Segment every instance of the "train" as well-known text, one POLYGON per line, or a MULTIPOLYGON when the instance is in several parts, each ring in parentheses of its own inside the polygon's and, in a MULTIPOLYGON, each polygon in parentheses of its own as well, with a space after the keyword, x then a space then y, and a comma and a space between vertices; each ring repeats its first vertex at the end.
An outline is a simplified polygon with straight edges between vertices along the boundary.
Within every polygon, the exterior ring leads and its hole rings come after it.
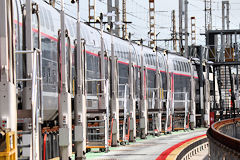
MULTIPOLYGON (((57 118, 58 106, 58 67, 57 52, 58 32, 60 28, 60 14, 58 10, 42 0, 33 0, 38 4, 40 12, 42 62, 43 80, 43 93, 44 121, 53 121, 57 118)), ((184 111, 185 105, 176 101, 184 99, 184 95, 177 95, 177 93, 187 93, 189 101, 191 97, 191 79, 192 73, 195 83, 195 87, 196 93, 199 93, 198 76, 195 65, 188 59, 172 51, 167 51, 167 55, 164 50, 158 50, 158 65, 161 73, 162 89, 166 92, 168 80, 170 82, 171 100, 176 111, 184 111)), ((119 84, 128 84, 128 77, 129 53, 131 51, 135 74, 134 89, 137 101, 140 99, 140 80, 141 54, 143 54, 144 64, 146 71, 145 77, 146 79, 146 88, 145 86, 146 93, 148 88, 155 88, 156 82, 156 53, 153 49, 146 46, 141 47, 137 43, 133 42, 130 44, 128 40, 113 36, 114 50, 115 54, 117 57, 118 66, 119 84)), ((87 70, 87 79, 100 79, 99 62, 99 53, 101 50, 101 37, 100 30, 81 22, 81 36, 85 43, 86 60, 87 70)), ((16 50, 23 50, 22 40, 23 42, 22 33, 22 0, 18 1, 16 0, 14 6, 14 20, 16 40, 16 50)), ((76 19, 71 16, 67 15, 65 17, 65 25, 70 37, 72 46, 71 47, 74 51, 74 41, 76 38, 76 19)), ((109 57, 111 53, 111 36, 109 32, 105 31, 103 32, 104 50, 109 57)), ((37 21, 36 16, 33 15, 32 19, 33 21, 34 45, 37 49, 37 21)), ((22 65, 19 60, 17 64, 17 77, 20 78, 23 76, 22 65)), ((88 83, 87 88, 87 93, 91 93, 95 92, 93 85, 95 84, 88 83)), ((148 94, 148 99, 152 98, 150 94, 148 94)), ((196 103, 198 103, 197 96, 196 94, 196 103)), ((188 106, 190 108, 190 102, 188 106)))

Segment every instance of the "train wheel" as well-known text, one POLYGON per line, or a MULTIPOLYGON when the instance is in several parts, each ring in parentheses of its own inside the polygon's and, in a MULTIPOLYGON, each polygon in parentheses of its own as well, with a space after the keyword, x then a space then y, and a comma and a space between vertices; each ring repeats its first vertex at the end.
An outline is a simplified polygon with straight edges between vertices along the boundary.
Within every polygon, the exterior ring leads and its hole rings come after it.
POLYGON ((100 152, 105 152, 106 149, 104 148, 100 148, 100 152))

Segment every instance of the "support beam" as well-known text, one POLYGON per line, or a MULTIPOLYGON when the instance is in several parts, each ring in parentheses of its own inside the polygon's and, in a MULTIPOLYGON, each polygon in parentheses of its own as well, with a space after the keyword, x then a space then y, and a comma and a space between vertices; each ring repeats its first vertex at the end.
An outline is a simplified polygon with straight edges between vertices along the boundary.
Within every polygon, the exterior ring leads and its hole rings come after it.
POLYGON ((156 76, 156 85, 155 83, 156 91, 155 108, 156 109, 160 110, 159 111, 157 115, 157 122, 156 120, 157 124, 156 128, 158 131, 158 135, 160 135, 162 130, 161 118, 162 116, 162 94, 161 94, 163 90, 162 85, 162 78, 161 73, 159 67, 159 59, 158 54, 159 54, 157 49, 158 49, 156 45, 156 74, 155 72, 156 76))
POLYGON ((100 60, 100 79, 102 80, 101 83, 101 89, 100 94, 101 92, 100 100, 100 104, 99 109, 106 109, 105 98, 106 94, 105 87, 106 81, 103 81, 106 79, 105 74, 105 58, 104 60, 105 54, 104 48, 103 31, 103 21, 102 23, 103 18, 103 14, 101 12, 100 17, 100 29, 101 39, 101 43, 100 60))
POLYGON ((147 84, 146 80, 147 80, 146 74, 146 70, 144 64, 144 59, 143 46, 143 42, 141 39, 141 53, 140 51, 141 61, 140 78, 140 110, 139 114, 140 126, 140 137, 141 139, 145 139, 147 135, 148 128, 147 127, 148 114, 147 113, 147 93, 146 95, 147 84))
POLYGON ((75 49, 75 55, 74 53, 75 59, 75 87, 74 108, 74 121, 75 125, 74 132, 75 149, 76 157, 77 160, 84 159, 86 158, 85 153, 86 155, 86 139, 87 135, 86 134, 87 130, 87 126, 86 119, 87 121, 86 114, 86 102, 85 81, 85 73, 84 73, 86 69, 85 66, 85 56, 83 52, 81 40, 80 27, 80 0, 78 0, 77 3, 77 43, 75 49))
MULTIPOLYGON (((61 0, 61 9, 60 13, 61 19, 61 30, 60 37, 59 37, 61 45, 59 43, 58 45, 60 49, 59 50, 58 56, 60 57, 61 54, 61 65, 57 65, 59 66, 58 71, 60 73, 59 80, 59 95, 58 93, 59 103, 58 105, 59 109, 59 137, 60 157, 62 159, 68 159, 73 156, 72 155, 72 117, 71 110, 72 112, 71 105, 71 97, 69 85, 71 78, 68 83, 67 73, 68 75, 67 67, 67 63, 70 67, 72 65, 68 63, 67 62, 67 58, 65 45, 66 43, 65 38, 66 34, 65 29, 65 21, 64 4, 63 0, 61 0)), ((68 53, 70 58, 72 58, 70 53, 68 53)))
POLYGON ((129 140, 130 142, 134 142, 136 137, 136 103, 134 87, 134 81, 135 83, 134 74, 134 66, 132 60, 132 55, 133 51, 131 50, 132 48, 131 39, 131 35, 130 32, 128 37, 129 39, 129 65, 128 70, 129 74, 128 78, 129 90, 129 98, 130 122, 130 131, 129 140))
POLYGON ((110 95, 110 100, 111 112, 111 116, 114 120, 114 124, 112 127, 112 146, 118 146, 120 136, 119 135, 119 109, 118 92, 118 73, 117 62, 117 58, 115 57, 114 44, 113 39, 113 35, 112 26, 113 28, 112 22, 110 26, 111 40, 111 70, 110 68, 111 73, 110 78, 111 76, 111 82, 110 80, 111 85, 110 90, 111 90, 110 95))
MULTIPOLYGON (((32 79, 29 81, 24 82, 24 86, 22 94, 23 94, 23 109, 26 110, 32 110, 32 116, 31 123, 24 123, 24 127, 23 130, 28 131, 26 130, 31 130, 31 135, 26 135, 26 141, 24 138, 23 143, 24 144, 29 144, 30 141, 30 149, 28 148, 23 148, 23 155, 26 156, 30 156, 30 159, 37 160, 40 158, 40 153, 39 155, 40 149, 40 141, 39 143, 40 134, 37 122, 39 117, 38 112, 37 114, 35 108, 36 106, 32 103, 36 103, 38 102, 34 101, 33 93, 34 91, 32 87, 33 81, 33 73, 37 70, 34 70, 34 53, 30 54, 26 54, 25 57, 26 57, 25 62, 25 70, 26 72, 23 78, 32 79)), ((33 44, 34 42, 33 37, 32 24, 33 4, 32 0, 27 0, 25 4, 25 12, 26 12, 23 23, 23 50, 32 51, 33 51, 33 44)))
POLYGON ((190 63, 191 73, 191 100, 190 115, 190 129, 194 129, 196 126, 196 104, 195 100, 196 96, 196 89, 195 87, 196 85, 194 77, 194 69, 192 63, 190 63))

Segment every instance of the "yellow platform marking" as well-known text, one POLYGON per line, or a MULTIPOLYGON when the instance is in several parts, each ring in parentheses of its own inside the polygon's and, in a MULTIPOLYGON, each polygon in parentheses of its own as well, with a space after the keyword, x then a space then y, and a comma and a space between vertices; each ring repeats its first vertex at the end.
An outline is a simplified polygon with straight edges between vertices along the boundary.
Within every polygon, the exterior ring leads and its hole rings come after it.
POLYGON ((183 144, 174 150, 167 156, 166 160, 176 160, 177 157, 181 152, 182 151, 188 146, 195 142, 205 138, 207 137, 205 136, 201 137, 200 137, 196 139, 191 140, 183 144))

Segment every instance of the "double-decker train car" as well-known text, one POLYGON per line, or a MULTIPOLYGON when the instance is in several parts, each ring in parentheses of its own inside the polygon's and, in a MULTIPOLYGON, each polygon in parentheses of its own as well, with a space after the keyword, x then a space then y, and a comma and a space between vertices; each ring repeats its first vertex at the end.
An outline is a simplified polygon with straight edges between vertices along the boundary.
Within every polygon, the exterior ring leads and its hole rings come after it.
MULTIPOLYGON (((114 36, 113 38, 115 53, 118 59, 118 66, 119 84, 128 84, 128 73, 129 53, 131 52, 134 65, 135 75, 134 87, 136 96, 136 100, 140 98, 140 76, 141 56, 144 56, 144 65, 146 69, 145 74, 146 83, 145 87, 146 93, 148 88, 155 88, 156 82, 156 66, 158 65, 161 73, 162 90, 167 90, 167 81, 169 81, 171 93, 170 97, 173 104, 173 94, 176 92, 188 92, 188 99, 190 99, 190 94, 191 64, 188 59, 173 53, 166 55, 161 51, 158 51, 158 64, 156 64, 156 53, 150 48, 143 46, 143 48, 135 43, 130 43, 126 40, 114 36)), ((56 119, 58 110, 58 72, 57 51, 58 31, 60 28, 60 15, 58 10, 41 0, 34 0, 39 5, 40 13, 41 37, 42 46, 41 47, 42 52, 43 74, 43 85, 44 119, 46 121, 51 121, 56 119)), ((100 40, 101 35, 99 30, 83 23, 81 23, 81 36, 85 41, 85 46, 87 69, 87 79, 96 79, 100 78, 99 64, 100 40)), ((22 40, 22 8, 21 1, 16 0, 14 6, 16 33, 16 46, 17 50, 23 49, 22 40)), ((72 44, 70 48, 75 49, 73 44, 76 37, 76 19, 66 15, 66 22, 65 26, 69 32, 72 44)), ((111 35, 106 32, 103 33, 104 45, 104 50, 109 57, 111 53, 111 35)), ((37 46, 37 21, 35 16, 33 15, 33 20, 34 46, 37 46)), ((17 68, 18 77, 23 77, 21 58, 19 55, 18 59, 17 68)), ((87 93, 92 93, 97 92, 95 85, 97 84, 88 83, 87 88, 87 93)), ((180 103, 176 103, 173 108, 176 110, 184 110, 184 105, 180 103)), ((174 95, 175 99, 183 99, 182 95, 174 95)), ((194 78, 197 79, 197 75, 194 71, 194 78)))

